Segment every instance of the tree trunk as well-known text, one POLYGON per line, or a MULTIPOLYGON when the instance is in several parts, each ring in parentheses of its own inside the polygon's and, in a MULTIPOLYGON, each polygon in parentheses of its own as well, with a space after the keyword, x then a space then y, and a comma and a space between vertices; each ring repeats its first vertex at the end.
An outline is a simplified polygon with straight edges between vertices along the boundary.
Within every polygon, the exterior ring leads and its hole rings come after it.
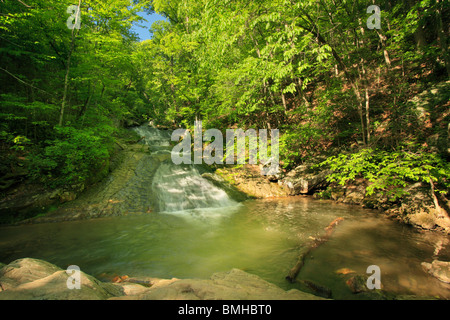
POLYGON ((328 241, 331 236, 333 232, 335 227, 343 220, 342 216, 332 221, 329 226, 325 228, 326 233, 322 236, 311 241, 308 245, 304 247, 300 254, 297 262, 295 266, 291 269, 286 277, 286 279, 292 283, 294 283, 297 276, 300 270, 304 266, 304 261, 307 255, 322 244, 328 241))
POLYGON ((370 119, 369 115, 370 99, 368 88, 366 87, 365 91, 365 95, 366 119, 366 124, 367 140, 368 145, 370 142, 370 119))
POLYGON ((301 25, 301 27, 315 36, 318 42, 324 45, 328 45, 331 49, 331 52, 339 67, 344 73, 349 83, 353 90, 357 100, 358 105, 358 109, 360 116, 362 128, 362 133, 363 143, 366 144, 365 132, 364 128, 363 109, 363 102, 355 77, 350 73, 348 68, 335 49, 335 48, 328 43, 319 31, 318 27, 315 25, 313 20, 310 16, 306 11, 302 10, 302 12, 308 20, 311 26, 301 25))
POLYGON ((440 205, 437 197, 436 197, 434 185, 433 181, 431 177, 429 177, 429 181, 431 194, 435 208, 438 214, 438 217, 442 218, 443 217, 450 218, 448 214, 445 209, 443 209, 440 205))
POLYGON ((450 78, 450 56, 448 50, 448 41, 446 33, 443 26, 442 16, 443 6, 443 1, 441 0, 437 0, 438 5, 437 6, 436 15, 439 44, 441 48, 447 72, 447 74, 450 78))
MULTIPOLYGON (((64 84, 63 100, 62 101, 60 112, 59 122, 59 126, 62 126, 64 122, 64 114, 66 105, 69 82, 70 67, 71 57, 74 50, 76 34, 75 29, 75 25, 77 25, 77 20, 79 15, 77 11, 74 27, 72 30, 72 36, 71 45, 67 61, 66 72, 64 84)), ((81 8, 81 0, 79 0, 78 9, 80 12, 81 8)))
POLYGON ((285 95, 282 91, 281 93, 281 96, 284 109, 285 115, 287 111, 287 106, 286 102, 285 95))
POLYGON ((386 64, 388 67, 389 69, 391 66, 391 62, 389 54, 386 47, 386 36, 377 30, 377 33, 380 39, 381 44, 383 48, 383 52, 386 64))

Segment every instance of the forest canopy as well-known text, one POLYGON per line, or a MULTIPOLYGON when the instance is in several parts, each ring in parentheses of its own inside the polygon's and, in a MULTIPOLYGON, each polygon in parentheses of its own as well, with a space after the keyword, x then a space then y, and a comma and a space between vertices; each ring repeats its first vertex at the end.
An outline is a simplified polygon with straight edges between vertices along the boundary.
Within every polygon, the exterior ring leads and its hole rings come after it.
POLYGON ((255 1, 231 0, 110 0, 106 1, 32 0, 1 0, 0 5, 0 144, 2 150, 0 168, 2 176, 23 167, 28 177, 54 186, 89 182, 93 172, 99 172, 107 165, 116 141, 127 134, 123 127, 151 120, 164 126, 192 128, 195 120, 202 120, 205 128, 280 129, 280 160, 284 169, 289 170, 306 161, 328 158, 327 164, 335 169, 335 179, 348 179, 375 171, 396 179, 432 180, 447 188, 449 175, 449 91, 450 60, 448 43, 450 6, 448 1, 438 0, 367 1, 327 0, 261 0, 255 1), (156 12, 167 18, 151 26, 152 39, 141 42, 131 28, 142 19, 139 12, 156 12), (357 172, 347 169, 355 159, 366 159, 368 165, 357 172), (432 92, 421 97, 428 103, 417 104, 413 98, 423 92, 432 92), (374 171, 366 155, 376 160, 373 165, 387 164, 374 171), (79 19, 76 11, 67 10, 72 5, 80 9, 79 19), (397 167, 388 166, 401 157, 397 167), (424 170, 410 172, 416 165, 424 170), (422 160, 419 155, 432 154, 422 160))

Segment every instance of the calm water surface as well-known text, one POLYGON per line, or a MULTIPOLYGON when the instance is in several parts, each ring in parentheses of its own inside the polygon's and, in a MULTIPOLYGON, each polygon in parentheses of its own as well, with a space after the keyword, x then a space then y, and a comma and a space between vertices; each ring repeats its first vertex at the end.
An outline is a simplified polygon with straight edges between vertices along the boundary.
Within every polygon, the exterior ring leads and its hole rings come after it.
POLYGON ((155 213, 70 222, 42 224, 0 228, 0 262, 7 263, 19 258, 28 257, 43 259, 64 268, 70 265, 78 265, 82 271, 100 278, 106 275, 121 275, 169 278, 209 278, 212 273, 238 268, 257 275, 286 289, 300 288, 298 284, 290 284, 284 279, 290 269, 295 265, 299 250, 310 238, 322 234, 325 227, 337 217, 343 217, 345 221, 338 225, 331 239, 310 254, 298 276, 298 280, 309 280, 331 289, 335 299, 357 299, 358 295, 353 295, 345 285, 348 276, 336 274, 337 269, 349 268, 363 275, 369 265, 378 265, 381 270, 381 281, 385 290, 400 294, 412 294, 450 299, 450 287, 440 282, 423 271, 420 262, 431 262, 437 252, 440 260, 450 261, 450 252, 447 237, 437 234, 421 233, 385 218, 379 213, 357 207, 299 197, 285 199, 248 201, 238 206, 167 213, 155 213))

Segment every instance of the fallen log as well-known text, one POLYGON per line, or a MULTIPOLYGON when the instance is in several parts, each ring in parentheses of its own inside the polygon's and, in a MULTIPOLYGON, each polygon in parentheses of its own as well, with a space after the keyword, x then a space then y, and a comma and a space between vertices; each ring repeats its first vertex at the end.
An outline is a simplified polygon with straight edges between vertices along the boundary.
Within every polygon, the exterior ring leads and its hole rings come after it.
POLYGON ((325 233, 322 237, 315 238, 306 246, 303 247, 299 255, 298 260, 296 264, 289 272, 286 278, 289 282, 294 283, 297 276, 304 264, 304 261, 307 255, 322 244, 328 241, 332 234, 335 228, 340 222, 344 220, 341 216, 332 221, 325 229, 325 233))
POLYGON ((314 294, 328 299, 332 297, 332 293, 330 289, 308 280, 298 280, 295 282, 297 282, 304 286, 313 292, 314 292, 314 294))

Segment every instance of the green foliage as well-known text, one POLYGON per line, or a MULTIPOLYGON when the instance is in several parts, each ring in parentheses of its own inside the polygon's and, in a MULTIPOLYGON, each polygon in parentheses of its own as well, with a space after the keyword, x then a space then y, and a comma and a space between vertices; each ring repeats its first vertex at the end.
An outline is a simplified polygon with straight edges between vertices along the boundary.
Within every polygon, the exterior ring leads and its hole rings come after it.
POLYGON ((30 140, 26 137, 22 136, 18 135, 20 136, 16 136, 13 140, 14 145, 10 149, 23 151, 25 150, 25 146, 30 143, 30 140))
POLYGON ((93 182, 107 170, 110 152, 116 130, 129 120, 141 120, 142 115, 148 116, 152 113, 140 72, 142 52, 136 36, 131 30, 132 24, 142 19, 137 14, 148 1, 113 0, 109 1, 82 1, 81 6, 81 28, 72 34, 66 23, 69 16, 67 9, 69 5, 78 4, 68 0, 30 0, 25 2, 17 1, 3 1, 0 7, 0 138, 2 173, 10 171, 14 164, 10 159, 12 155, 26 160, 30 176, 37 181, 42 181, 51 186, 59 186, 93 182), (63 126, 58 126, 61 106, 65 105, 63 126), (65 74, 69 76, 65 87, 65 74), (67 93, 64 103, 62 98, 67 93))
POLYGON ((70 127, 55 128, 58 135, 58 139, 47 141, 47 145, 42 152, 29 155, 30 160, 29 167, 30 175, 36 179, 40 179, 52 186, 72 185, 89 182, 92 176, 108 167, 109 151, 108 149, 110 138, 104 134, 100 135, 98 131, 96 132, 91 129, 82 129, 80 130, 70 127))
POLYGON ((52 184, 85 182, 107 159, 112 137, 124 123, 143 120, 192 128, 195 120, 202 120, 205 128, 280 129, 280 159, 284 168, 289 169, 304 161, 336 148, 354 150, 362 144, 365 149, 356 153, 331 158, 327 164, 333 168, 332 179, 340 183, 362 176, 372 182, 367 193, 399 191, 406 181, 426 181, 431 178, 443 191, 448 184, 448 162, 422 150, 413 153, 400 149, 403 142, 414 141, 426 146, 428 137, 438 133, 438 141, 446 141, 448 118, 444 102, 425 110, 430 116, 426 125, 414 106, 405 102, 433 82, 448 80, 449 61, 447 34, 443 21, 448 21, 448 1, 378 1, 382 15, 381 30, 370 30, 365 27, 368 3, 351 1, 301 1, 275 0, 245 1, 197 0, 83 1, 81 6, 82 28, 73 33, 66 25, 69 0, 28 0, 25 5, 19 1, 2 1, 0 8, 0 140, 3 149, 31 158, 31 174, 37 179, 43 177, 52 184), (140 20, 138 11, 159 12, 169 20, 152 24, 153 39, 140 42, 131 30, 132 25, 140 20), (65 108, 63 126, 58 127, 61 107, 65 108))
POLYGON ((369 185, 366 189, 366 194, 371 195, 378 192, 388 195, 390 199, 394 201, 407 193, 403 188, 409 183, 418 182, 422 182, 427 185, 431 182, 436 184, 441 188, 435 190, 446 194, 450 187, 450 164, 435 154, 425 152, 415 153, 407 151, 401 151, 389 152, 380 150, 364 149, 357 153, 347 154, 341 154, 329 158, 319 165, 327 167, 331 170, 331 174, 327 178, 329 182, 334 182, 343 185, 358 178, 363 178, 369 180, 369 185))

